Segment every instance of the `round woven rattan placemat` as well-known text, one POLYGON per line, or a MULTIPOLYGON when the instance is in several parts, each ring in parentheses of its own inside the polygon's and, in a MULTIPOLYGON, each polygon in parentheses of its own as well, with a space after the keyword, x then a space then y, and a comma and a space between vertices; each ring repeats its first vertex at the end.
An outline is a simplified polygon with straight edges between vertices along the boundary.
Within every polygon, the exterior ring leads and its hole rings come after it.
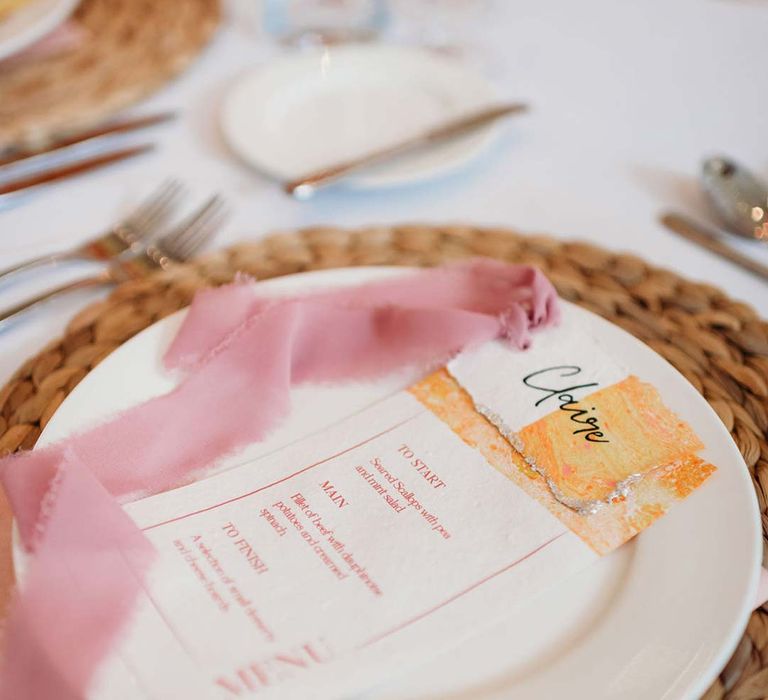
MULTIPOLYGON (((71 321, 64 336, 51 342, 41 353, 27 361, 0 393, 0 454, 33 447, 43 427, 65 397, 98 362, 144 327, 188 304, 197 289, 230 281, 238 270, 262 279, 301 271, 356 265, 432 265, 458 258, 478 255, 539 266, 555 284, 561 296, 595 312, 637 336, 673 364, 705 396, 730 431, 751 472, 763 519, 764 533, 768 530, 766 507, 768 479, 768 326, 747 305, 733 300, 713 286, 690 282, 665 269, 654 268, 635 256, 611 253, 585 243, 561 242, 545 236, 524 236, 510 231, 469 227, 397 226, 360 229, 313 228, 248 242, 143 280, 122 284, 108 298, 85 309, 71 321)), ((753 613, 746 633, 729 664, 707 694, 705 699, 754 700, 768 696, 768 605, 753 613)))
POLYGON ((207 42, 218 24, 220 12, 220 0, 83 0, 71 18, 83 32, 83 39, 73 48, 44 58, 9 60, 0 64, 0 151, 8 147, 40 144, 63 133, 92 125, 145 96, 185 68, 207 42))

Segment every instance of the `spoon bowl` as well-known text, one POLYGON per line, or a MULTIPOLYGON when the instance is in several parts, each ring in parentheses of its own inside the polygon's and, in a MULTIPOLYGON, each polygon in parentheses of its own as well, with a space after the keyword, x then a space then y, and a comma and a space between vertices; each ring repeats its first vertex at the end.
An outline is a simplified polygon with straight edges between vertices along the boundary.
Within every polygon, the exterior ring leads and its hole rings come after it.
POLYGON ((722 156, 715 156, 706 159, 702 165, 701 177, 704 189, 726 228, 726 232, 745 238, 768 241, 768 186, 748 170, 732 160, 722 156))

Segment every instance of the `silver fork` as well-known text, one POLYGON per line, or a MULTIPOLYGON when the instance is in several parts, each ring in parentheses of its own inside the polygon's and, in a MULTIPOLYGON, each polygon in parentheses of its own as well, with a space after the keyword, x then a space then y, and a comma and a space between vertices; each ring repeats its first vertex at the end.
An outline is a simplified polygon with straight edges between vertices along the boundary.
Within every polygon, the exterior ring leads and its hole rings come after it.
POLYGON ((183 190, 179 182, 174 180, 169 180, 125 218, 100 236, 72 249, 34 258, 0 271, 0 281, 15 274, 43 266, 73 260, 105 261, 118 257, 148 238, 158 227, 165 223, 174 209, 183 190))
POLYGON ((186 220, 133 257, 125 259, 116 259, 100 274, 71 282, 52 289, 17 305, 0 312, 0 326, 29 310, 65 293, 86 288, 117 284, 128 280, 141 278, 161 269, 166 269, 174 264, 186 261, 210 239, 223 222, 226 215, 223 199, 216 194, 186 220))

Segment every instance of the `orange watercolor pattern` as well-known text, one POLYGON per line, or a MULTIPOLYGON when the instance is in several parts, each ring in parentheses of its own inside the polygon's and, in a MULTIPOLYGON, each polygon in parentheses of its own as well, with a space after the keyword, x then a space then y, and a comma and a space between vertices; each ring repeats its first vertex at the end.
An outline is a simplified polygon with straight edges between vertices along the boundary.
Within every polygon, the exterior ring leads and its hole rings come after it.
POLYGON ((636 473, 644 473, 658 467, 673 464, 685 456, 700 451, 703 445, 690 428, 665 406, 655 388, 631 375, 622 381, 595 392, 580 401, 579 405, 590 409, 590 415, 598 416, 601 430, 609 441, 605 443, 591 442, 572 432, 585 426, 572 422, 569 412, 557 410, 517 432, 523 454, 546 473, 567 497, 585 500, 604 499, 615 489, 617 483, 636 473))
MULTIPOLYGON (((568 462, 569 471, 557 465, 558 485, 576 495, 600 493, 625 475, 642 471, 646 476, 633 485, 627 498, 618 499, 591 515, 580 514, 559 503, 552 495, 542 477, 532 470, 523 457, 486 418, 477 412, 470 396, 445 369, 441 369, 409 388, 411 394, 448 426, 468 445, 480 451, 489 464, 545 507, 599 554, 606 554, 621 545, 660 517, 676 502, 687 496, 715 471, 715 467, 693 454, 703 446, 687 425, 664 407, 656 390, 632 377, 589 397, 605 394, 588 405, 598 407, 614 434, 626 430, 630 438, 627 454, 617 449, 617 463, 602 459, 595 468, 588 460, 590 452, 584 451, 568 462), (660 437, 655 434, 652 427, 638 428, 631 425, 630 409, 634 410, 633 400, 640 401, 641 415, 660 431, 660 437), (629 462, 636 456, 642 459, 643 468, 629 462), (626 396, 617 397, 607 394, 611 389, 626 396)), ((525 440, 527 446, 538 440, 536 454, 544 459, 559 460, 567 444, 559 440, 553 448, 549 443, 559 418, 548 415, 532 426, 543 425, 527 432, 525 440)))

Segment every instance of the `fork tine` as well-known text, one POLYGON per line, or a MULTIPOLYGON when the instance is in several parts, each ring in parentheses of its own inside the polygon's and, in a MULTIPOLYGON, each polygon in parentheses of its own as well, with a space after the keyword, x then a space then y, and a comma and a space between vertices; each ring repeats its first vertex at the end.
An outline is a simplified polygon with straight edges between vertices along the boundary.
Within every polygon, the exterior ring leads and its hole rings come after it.
POLYGON ((221 199, 217 194, 204 203, 200 208, 196 210, 166 234, 162 236, 161 241, 166 248, 170 249, 174 249, 189 236, 194 229, 209 216, 211 211, 216 209, 219 205, 221 199))
POLYGON ((206 240, 211 236, 215 228, 212 224, 214 219, 222 219, 224 200, 219 195, 215 195, 179 225, 163 236, 158 241, 158 245, 162 247, 167 254, 179 260, 184 260, 206 240))
POLYGON ((154 192, 141 203, 136 211, 136 215, 141 215, 148 214, 158 207, 163 205, 164 201, 170 197, 181 189, 181 184, 178 180, 172 179, 167 179, 154 192))
POLYGON ((181 184, 175 180, 171 179, 165 181, 158 189, 153 197, 146 201, 144 207, 140 209, 138 213, 139 217, 144 218, 150 217, 157 211, 165 206, 169 200, 171 200, 181 192, 182 188, 181 184))
POLYGON ((125 219, 123 226, 131 228, 136 237, 143 238, 147 236, 157 224, 167 217, 183 190, 181 184, 175 180, 168 180, 150 197, 125 219))
POLYGON ((168 181, 158 192, 156 197, 144 209, 135 220, 136 226, 145 229, 152 225, 160 218, 166 216, 175 205, 179 197, 183 194, 184 190, 183 186, 177 181, 168 181))
POLYGON ((158 227, 165 222, 176 206, 178 200, 181 196, 183 192, 183 187, 178 187, 168 193, 167 196, 159 206, 147 214, 135 227, 140 231, 139 237, 145 238, 156 232, 158 227))
POLYGON ((225 218, 225 212, 223 202, 220 200, 209 208, 204 216, 200 218, 195 226, 190 229, 182 239, 178 241, 176 247, 177 249, 176 253, 180 259, 186 260, 209 240, 223 222, 225 218))
POLYGON ((175 183, 172 181, 164 181, 159 188, 155 190, 125 217, 124 224, 132 224, 140 222, 161 204, 164 199, 168 196, 168 192, 173 188, 175 183))
POLYGON ((226 213, 223 209, 210 216, 208 220, 189 236, 183 243, 178 252, 179 259, 184 261, 188 259, 208 242, 221 226, 226 219, 226 213))

